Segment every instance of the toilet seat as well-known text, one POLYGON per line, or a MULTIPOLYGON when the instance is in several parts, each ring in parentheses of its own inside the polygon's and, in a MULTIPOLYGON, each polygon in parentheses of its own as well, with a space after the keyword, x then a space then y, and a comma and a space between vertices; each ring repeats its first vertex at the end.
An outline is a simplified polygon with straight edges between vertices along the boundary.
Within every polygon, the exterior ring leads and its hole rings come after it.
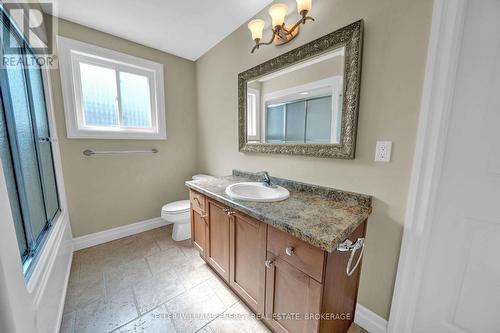
POLYGON ((190 208, 190 201, 188 200, 182 200, 173 202, 167 204, 162 207, 162 214, 164 214, 175 215, 184 213, 189 212, 190 208))

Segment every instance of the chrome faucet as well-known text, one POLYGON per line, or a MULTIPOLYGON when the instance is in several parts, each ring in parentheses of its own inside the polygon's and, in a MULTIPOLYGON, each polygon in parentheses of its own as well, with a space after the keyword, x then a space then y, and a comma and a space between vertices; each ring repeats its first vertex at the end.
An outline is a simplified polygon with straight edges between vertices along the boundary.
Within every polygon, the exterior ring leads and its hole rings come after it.
POLYGON ((273 184, 272 183, 270 177, 267 171, 263 171, 261 177, 259 178, 259 182, 261 182, 265 184, 266 186, 271 187, 277 187, 273 184))

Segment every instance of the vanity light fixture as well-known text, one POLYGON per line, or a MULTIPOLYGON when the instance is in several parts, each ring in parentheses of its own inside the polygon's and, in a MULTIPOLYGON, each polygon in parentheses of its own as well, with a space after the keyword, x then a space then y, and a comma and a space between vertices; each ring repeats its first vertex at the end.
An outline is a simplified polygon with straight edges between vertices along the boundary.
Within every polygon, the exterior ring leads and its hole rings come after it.
POLYGON ((313 17, 308 16, 312 6, 312 0, 296 0, 297 4, 297 9, 301 17, 294 25, 286 25, 284 21, 289 8, 286 4, 278 3, 271 6, 268 11, 272 20, 272 37, 270 41, 266 42, 261 42, 265 22, 260 19, 253 20, 248 23, 248 27, 251 32, 252 38, 255 42, 255 45, 252 49, 251 54, 262 45, 269 45, 273 43, 276 45, 282 45, 287 43, 294 39, 299 33, 301 24, 305 24, 307 20, 315 21, 313 17))

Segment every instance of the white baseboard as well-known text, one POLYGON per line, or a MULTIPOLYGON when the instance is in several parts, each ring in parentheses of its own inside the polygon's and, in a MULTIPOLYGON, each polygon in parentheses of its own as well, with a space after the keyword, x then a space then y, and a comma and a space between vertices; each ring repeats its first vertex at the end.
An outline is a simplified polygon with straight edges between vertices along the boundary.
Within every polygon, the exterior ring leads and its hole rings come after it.
POLYGON ((370 333, 387 333, 387 321, 373 312, 367 308, 358 303, 356 307, 354 322, 361 327, 370 333))
POLYGON ((79 237, 74 238, 73 241, 74 249, 75 251, 90 247, 112 241, 121 238, 153 229, 169 224, 168 222, 159 217, 148 220, 142 221, 111 229, 106 230, 99 232, 79 237))

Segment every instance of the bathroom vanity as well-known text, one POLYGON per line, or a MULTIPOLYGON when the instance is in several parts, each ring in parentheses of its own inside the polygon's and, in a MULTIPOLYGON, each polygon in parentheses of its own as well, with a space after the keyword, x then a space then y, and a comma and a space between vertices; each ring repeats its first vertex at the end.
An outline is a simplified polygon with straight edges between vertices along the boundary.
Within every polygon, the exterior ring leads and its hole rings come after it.
POLYGON ((274 202, 254 202, 231 199, 224 190, 232 184, 257 180, 257 175, 233 170, 233 176, 185 182, 190 189, 192 241, 202 257, 210 266, 254 312, 260 315, 267 326, 276 332, 347 332, 354 316, 360 271, 360 266, 353 270, 362 249, 349 261, 351 255, 350 246, 362 244, 365 236, 367 218, 371 211, 371 197, 363 195, 276 178, 271 178, 273 182, 290 190, 290 197, 284 201, 274 202))

